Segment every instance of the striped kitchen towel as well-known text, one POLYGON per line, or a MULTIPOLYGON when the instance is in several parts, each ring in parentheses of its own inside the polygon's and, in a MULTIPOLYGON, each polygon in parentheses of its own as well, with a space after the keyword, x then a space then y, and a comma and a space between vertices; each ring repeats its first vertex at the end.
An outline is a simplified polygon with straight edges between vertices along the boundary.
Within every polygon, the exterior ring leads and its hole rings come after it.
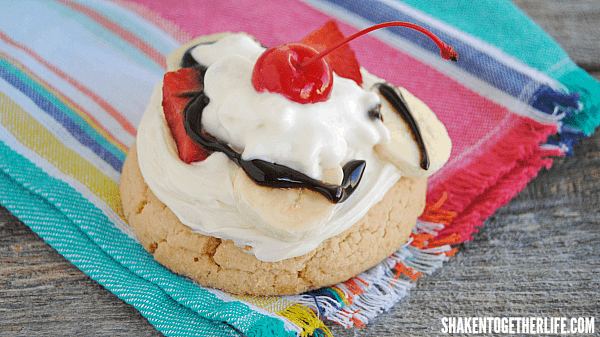
POLYGON ((154 0, 21 0, 0 2, 0 202, 77 267, 138 310, 161 332, 170 336, 286 336, 329 335, 324 319, 349 327, 360 327, 402 299, 417 279, 435 270, 456 251, 451 245, 468 240, 486 218, 516 195, 541 168, 551 166, 550 156, 569 154, 576 138, 590 135, 600 121, 600 84, 576 66, 549 36, 507 0, 485 0, 474 2, 430 2, 415 0, 362 0, 214 1, 210 2, 154 0), (419 34, 399 27, 375 32, 351 43, 361 65, 376 75, 411 91, 430 106, 447 128, 454 144, 450 162, 429 181, 428 204, 409 243, 377 266, 348 281, 335 286, 295 296, 263 297, 235 296, 198 285, 163 268, 143 249, 122 217, 118 188, 121 168, 154 85, 162 78, 168 53, 193 37, 223 31, 246 31, 268 46, 299 40, 331 19, 335 19, 346 34, 382 21, 408 21, 426 27, 454 47, 461 57, 458 63, 443 62, 434 44, 419 34))

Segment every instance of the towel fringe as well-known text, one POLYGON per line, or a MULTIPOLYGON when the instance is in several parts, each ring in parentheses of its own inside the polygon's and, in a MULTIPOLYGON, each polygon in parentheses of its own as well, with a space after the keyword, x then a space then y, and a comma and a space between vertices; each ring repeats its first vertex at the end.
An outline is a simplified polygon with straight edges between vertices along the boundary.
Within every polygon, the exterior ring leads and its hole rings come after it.
MULTIPOLYGON (((448 194, 443 194, 434 204, 427 204, 422 216, 416 225, 408 242, 376 266, 347 281, 335 285, 288 298, 292 301, 298 303, 312 314, 317 313, 318 317, 346 327, 363 327, 380 313, 386 311, 407 295, 410 288, 414 287, 416 280, 425 274, 430 275, 448 259, 448 253, 454 250, 450 245, 459 239, 457 235, 440 241, 436 236, 457 214, 443 210, 442 207, 448 198, 448 194)), ((293 321, 297 319, 287 317, 293 321)))
POLYGON ((302 331, 299 336, 304 337, 312 336, 319 337, 333 337, 329 329, 325 325, 322 320, 317 317, 314 311, 302 304, 294 303, 283 310, 275 313, 287 319, 302 329, 302 331))
POLYGON ((460 236, 458 243, 472 239, 472 235, 494 211, 505 204, 526 186, 531 179, 536 176, 539 170, 544 167, 549 168, 553 162, 548 156, 560 156, 565 154, 558 149, 546 148, 542 147, 549 135, 555 134, 557 130, 557 125, 544 125, 525 117, 516 117, 517 125, 492 147, 484 150, 486 154, 478 156, 478 160, 451 177, 452 184, 442 183, 428 193, 428 199, 439 200, 445 192, 449 195, 448 200, 440 207, 440 211, 454 212, 454 217, 439 233, 437 239, 443 239, 454 234, 460 236))
POLYGON ((600 122, 600 83, 593 77, 584 70, 579 67, 574 70, 564 74, 557 79, 571 92, 577 92, 581 95, 579 102, 581 107, 579 112, 583 111, 586 113, 576 113, 571 116, 565 117, 562 121, 570 132, 582 133, 586 136, 590 136, 598 126, 600 122))
POLYGON ((530 105, 536 109, 544 113, 554 120, 558 122, 566 117, 570 117, 579 113, 583 107, 580 101, 581 95, 576 92, 568 93, 566 89, 562 90, 548 86, 540 86, 537 91, 533 94, 530 105))
POLYGON ((348 287, 347 282, 337 285, 345 296, 352 299, 351 304, 344 306, 343 310, 333 311, 327 311, 324 316, 326 319, 346 327, 362 327, 382 312, 389 310, 393 305, 408 295, 408 291, 414 286, 417 279, 425 274, 431 274, 449 258, 443 253, 453 249, 448 245, 424 249, 409 245, 405 245, 380 264, 362 273, 358 276, 363 282, 353 282, 360 289, 360 293, 354 288, 348 287))

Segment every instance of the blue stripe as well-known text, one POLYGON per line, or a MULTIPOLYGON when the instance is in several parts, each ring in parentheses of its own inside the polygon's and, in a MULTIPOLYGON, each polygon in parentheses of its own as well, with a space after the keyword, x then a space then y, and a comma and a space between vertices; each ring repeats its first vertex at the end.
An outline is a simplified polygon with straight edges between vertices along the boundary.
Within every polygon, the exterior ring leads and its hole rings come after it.
MULTIPOLYGON (((0 77, 27 96, 40 108, 51 116, 59 123, 76 139, 82 144, 90 149, 101 158, 120 173, 124 161, 118 157, 90 136, 83 128, 75 122, 48 99, 38 92, 33 89, 26 83, 17 76, 2 66, 2 63, 0 62, 0 77)), ((90 131, 95 133, 95 130, 91 129, 90 131)), ((97 134, 96 137, 102 137, 97 134)), ((74 114, 76 113, 69 109, 74 114)), ((1 57, 0 61, 3 61, 1 57)))
MULTIPOLYGON (((488 83, 492 86, 516 98, 520 99, 529 105, 533 105, 534 92, 529 92, 527 97, 520 97, 526 87, 543 90, 552 89, 548 84, 540 82, 521 72, 499 62, 491 56, 473 48, 471 45, 428 24, 387 5, 374 0, 319 0, 321 2, 340 7, 375 24, 390 21, 403 21, 416 24, 431 31, 445 42, 453 47, 459 53, 459 61, 453 65, 488 83)), ((407 40, 434 54, 440 54, 436 44, 423 34, 413 30, 400 27, 385 28, 397 37, 407 40)))

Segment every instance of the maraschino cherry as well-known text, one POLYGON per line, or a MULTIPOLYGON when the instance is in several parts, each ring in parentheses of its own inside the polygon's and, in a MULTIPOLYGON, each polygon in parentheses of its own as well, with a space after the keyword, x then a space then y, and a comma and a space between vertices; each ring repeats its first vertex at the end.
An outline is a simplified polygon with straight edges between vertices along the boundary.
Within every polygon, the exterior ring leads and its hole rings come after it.
POLYGON ((278 93, 291 100, 302 104, 322 102, 329 98, 333 82, 332 70, 324 57, 338 48, 356 38, 377 29, 394 26, 405 27, 417 30, 431 38, 437 45, 441 52, 442 58, 458 61, 458 53, 431 32, 417 25, 405 22, 394 21, 375 25, 360 31, 348 37, 320 53, 310 46, 300 43, 287 43, 267 49, 258 59, 253 69, 252 76, 252 84, 256 91, 261 92, 266 91, 274 93, 278 93))
POLYGON ((300 64, 318 55, 318 51, 307 45, 300 43, 286 43, 279 46, 267 49, 258 59, 253 69, 252 78, 252 83, 255 89, 260 92, 266 90, 274 93, 278 93, 293 101, 304 104, 325 101, 330 95, 333 79, 333 74, 330 66, 323 58, 306 66, 300 67, 300 64))

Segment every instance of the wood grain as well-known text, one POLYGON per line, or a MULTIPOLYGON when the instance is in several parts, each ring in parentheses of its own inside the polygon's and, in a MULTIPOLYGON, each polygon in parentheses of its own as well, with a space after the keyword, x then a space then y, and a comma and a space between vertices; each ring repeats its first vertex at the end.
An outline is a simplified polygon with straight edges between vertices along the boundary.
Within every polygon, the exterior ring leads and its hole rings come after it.
POLYGON ((432 276, 421 279, 408 298, 365 328, 349 333, 332 326, 336 336, 395 336, 401 333, 411 336, 437 336, 441 330, 441 317, 476 316, 509 317, 529 316, 538 317, 596 317, 597 322, 600 308, 600 265, 597 246, 600 241, 600 202, 597 191, 600 187, 599 168, 594 162, 599 160, 600 133, 585 141, 575 151, 579 154, 567 161, 557 160, 557 167, 541 172, 518 197, 497 211, 476 234, 474 240, 461 245, 459 252, 447 265, 432 276))
MULTIPOLYGON (((434 275, 420 280, 407 298, 363 329, 346 330, 330 324, 335 336, 434 336, 439 334, 441 318, 449 316, 540 316, 593 317, 600 321, 600 254, 597 249, 600 238, 600 133, 576 145, 574 158, 557 158, 551 170, 544 170, 511 202, 497 211, 476 234, 474 240, 461 245, 459 253, 434 275)), ((0 206, 0 336, 84 335, 89 336, 161 336, 141 314, 74 267, 16 218, 0 206)), ((576 63, 600 80, 600 2, 596 0, 567 1, 559 0, 515 0, 516 4, 562 45, 576 63)), ((600 331, 600 325, 596 322, 596 332, 600 331)))
POLYGON ((52 335, 74 336, 81 335, 98 336, 121 335, 162 336, 145 319, 138 311, 118 298, 78 269, 65 259, 27 227, 4 208, 0 209, 0 336, 29 336, 52 335))
POLYGON ((594 72, 597 78, 600 67, 600 49, 598 36, 599 32, 600 6, 597 0, 579 0, 575 1, 553 0, 512 0, 518 6, 562 46, 572 59, 581 67, 589 72, 594 72))

